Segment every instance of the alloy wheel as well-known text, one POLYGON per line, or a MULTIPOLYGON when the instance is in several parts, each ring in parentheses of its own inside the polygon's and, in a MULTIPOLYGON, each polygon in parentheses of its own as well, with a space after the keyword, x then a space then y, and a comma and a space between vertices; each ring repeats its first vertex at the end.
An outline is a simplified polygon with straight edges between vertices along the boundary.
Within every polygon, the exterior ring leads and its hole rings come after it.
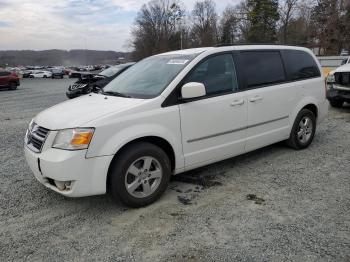
POLYGON ((300 142, 304 144, 306 144, 310 139, 312 135, 313 129, 313 125, 312 121, 308 116, 304 116, 299 123, 299 127, 298 129, 297 136, 300 142))
POLYGON ((161 182, 163 174, 161 166, 159 162, 155 158, 148 156, 142 157, 133 162, 129 167, 126 173, 125 178, 125 187, 129 194, 137 198, 144 198, 149 196, 153 194, 158 188, 161 182))

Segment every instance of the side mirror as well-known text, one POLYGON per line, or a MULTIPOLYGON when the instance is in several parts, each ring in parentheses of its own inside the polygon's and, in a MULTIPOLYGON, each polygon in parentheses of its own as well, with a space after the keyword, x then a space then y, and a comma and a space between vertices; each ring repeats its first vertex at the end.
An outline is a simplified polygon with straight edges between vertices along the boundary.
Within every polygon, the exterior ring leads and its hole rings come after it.
POLYGON ((181 91, 181 95, 183 99, 190 99, 202 97, 206 95, 206 90, 204 84, 196 82, 191 82, 189 83, 188 83, 183 86, 182 87, 181 91))

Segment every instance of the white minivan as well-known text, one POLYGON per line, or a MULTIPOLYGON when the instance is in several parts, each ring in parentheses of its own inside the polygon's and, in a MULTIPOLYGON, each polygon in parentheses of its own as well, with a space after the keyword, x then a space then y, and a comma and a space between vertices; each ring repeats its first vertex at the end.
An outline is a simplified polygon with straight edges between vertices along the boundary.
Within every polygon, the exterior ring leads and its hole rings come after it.
POLYGON ((25 139, 25 154, 27 161, 37 180, 49 188, 65 196, 78 197, 108 193, 128 206, 138 207, 153 203, 166 190, 169 178, 173 175, 235 156, 284 140, 295 149, 303 149, 309 146, 313 139, 317 125, 325 118, 328 108, 325 92, 325 83, 319 63, 310 50, 298 47, 266 45, 241 45, 183 50, 156 55, 142 60, 108 84, 101 93, 88 95, 56 105, 40 113, 31 121, 25 139))

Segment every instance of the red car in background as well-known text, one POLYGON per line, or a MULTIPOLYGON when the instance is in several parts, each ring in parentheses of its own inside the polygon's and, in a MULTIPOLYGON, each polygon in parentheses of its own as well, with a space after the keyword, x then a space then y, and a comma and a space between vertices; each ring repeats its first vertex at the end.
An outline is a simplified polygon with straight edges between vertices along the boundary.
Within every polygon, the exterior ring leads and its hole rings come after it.
POLYGON ((11 90, 15 90, 20 84, 19 78, 17 74, 13 72, 4 71, 0 71, 0 88, 8 88, 11 90))

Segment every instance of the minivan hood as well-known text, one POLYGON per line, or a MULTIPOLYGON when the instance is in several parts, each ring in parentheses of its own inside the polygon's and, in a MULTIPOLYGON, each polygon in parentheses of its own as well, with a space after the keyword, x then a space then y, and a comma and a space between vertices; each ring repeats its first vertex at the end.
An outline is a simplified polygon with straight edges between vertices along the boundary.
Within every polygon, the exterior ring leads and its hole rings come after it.
POLYGON ((140 99, 106 96, 99 94, 90 94, 58 104, 39 113, 34 119, 34 120, 38 125, 51 130, 55 130, 79 127, 88 127, 84 124, 109 114, 114 113, 121 112, 141 104, 144 100, 140 99))

